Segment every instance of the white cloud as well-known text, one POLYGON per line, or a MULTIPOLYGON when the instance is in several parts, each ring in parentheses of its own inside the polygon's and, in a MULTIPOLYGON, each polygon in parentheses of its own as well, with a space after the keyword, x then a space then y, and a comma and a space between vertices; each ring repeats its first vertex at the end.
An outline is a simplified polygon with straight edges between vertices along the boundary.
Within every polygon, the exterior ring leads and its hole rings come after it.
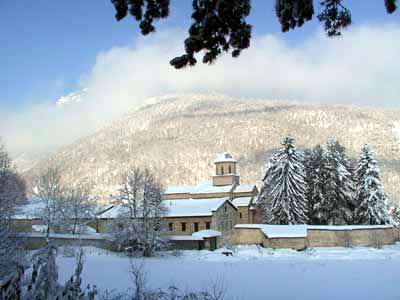
POLYGON ((243 97, 254 97, 266 99, 289 99, 306 102, 337 103, 399 108, 400 88, 398 82, 400 42, 396 37, 400 35, 400 25, 385 25, 355 26, 338 39, 329 39, 319 32, 296 45, 291 46, 284 42, 281 35, 275 36, 269 35, 257 37, 253 40, 251 48, 247 50, 236 60, 225 54, 213 66, 206 66, 199 63, 196 67, 183 70, 174 70, 169 64, 169 60, 176 55, 182 53, 182 43, 184 36, 183 32, 169 31, 159 32, 149 38, 140 38, 133 47, 116 47, 98 55, 95 66, 88 74, 82 75, 82 86, 88 89, 87 98, 78 105, 72 105, 61 109, 53 104, 45 103, 39 106, 27 109, 25 113, 14 113, 6 112, 0 125, 0 136, 4 136, 10 148, 14 151, 39 151, 68 143, 102 125, 124 112, 141 104, 145 98, 170 93, 214 92, 243 97))

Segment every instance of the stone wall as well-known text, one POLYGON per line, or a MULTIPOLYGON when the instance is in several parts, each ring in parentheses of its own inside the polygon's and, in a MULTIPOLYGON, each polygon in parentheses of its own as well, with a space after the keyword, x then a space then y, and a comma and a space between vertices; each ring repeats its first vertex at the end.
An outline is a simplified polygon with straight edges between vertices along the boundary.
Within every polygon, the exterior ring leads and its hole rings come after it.
POLYGON ((222 233, 222 235, 217 241, 217 247, 221 247, 230 244, 234 243, 234 228, 237 223, 238 225, 239 213, 237 208, 233 206, 230 202, 225 202, 225 204, 219 207, 217 211, 213 212, 212 221, 212 229, 216 230, 222 233))
POLYGON ((342 247, 365 246, 369 246, 378 247, 395 243, 398 239, 393 228, 376 228, 374 229, 365 229, 343 230, 331 230, 309 229, 307 230, 308 247, 342 247))
POLYGON ((319 229, 313 229, 311 225, 311 229, 307 229, 307 237, 268 238, 260 228, 234 228, 234 244, 240 245, 249 244, 256 244, 271 248, 283 248, 302 249, 306 247, 347 247, 366 246, 379 247, 392 244, 400 240, 400 232, 398 228, 386 227, 378 228, 357 226, 359 227, 351 230, 347 229, 332 229, 331 225, 323 229, 324 226, 315 226, 319 229))
POLYGON ((14 227, 17 232, 31 232, 32 230, 32 225, 39 225, 43 224, 43 221, 40 219, 14 219, 13 218, 12 223, 14 227))
POLYGON ((248 224, 252 223, 252 219, 249 211, 249 207, 247 206, 239 206, 238 208, 239 214, 238 223, 243 224, 248 224))
POLYGON ((174 217, 176 218, 171 217, 165 218, 165 222, 167 227, 167 231, 168 235, 190 235, 195 232, 195 224, 193 223, 198 223, 198 231, 207 229, 206 228, 206 223, 210 223, 210 229, 212 225, 212 218, 210 217, 204 216, 206 217, 174 217), (173 231, 169 231, 169 223, 173 223, 173 231), (182 231, 182 223, 186 223, 186 231, 182 231))
MULTIPOLYGON (((59 247, 68 246, 91 246, 112 251, 118 251, 117 246, 110 241, 106 239, 102 238, 91 237, 83 237, 79 238, 75 237, 67 237, 61 234, 52 234, 51 239, 52 243, 59 247)), ((47 239, 45 235, 39 234, 31 234, 19 237, 19 242, 23 245, 24 249, 30 250, 34 250, 39 249, 45 247, 47 243, 47 239)))

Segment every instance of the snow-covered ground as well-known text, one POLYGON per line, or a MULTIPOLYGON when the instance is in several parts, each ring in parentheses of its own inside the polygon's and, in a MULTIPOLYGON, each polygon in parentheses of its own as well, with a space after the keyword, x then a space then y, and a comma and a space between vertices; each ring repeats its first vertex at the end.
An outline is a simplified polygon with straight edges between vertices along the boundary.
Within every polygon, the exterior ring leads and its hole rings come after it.
MULTIPOLYGON (((85 248, 86 257, 83 273, 84 283, 96 284, 100 289, 124 291, 131 287, 132 277, 129 271, 132 264, 143 263, 150 288, 166 288, 173 285, 186 289, 206 289, 211 282, 223 282, 227 293, 226 299, 291 299, 344 299, 359 300, 372 299, 383 300, 400 299, 399 275, 400 271, 400 243, 382 249, 366 248, 320 248, 299 252, 283 249, 277 250, 265 249, 254 246, 239 246, 233 250, 233 256, 227 257, 221 253, 227 249, 220 249, 214 252, 204 251, 163 252, 152 258, 144 259, 130 259, 122 255, 94 248, 85 248)), ((60 254, 58 260, 61 282, 65 281, 75 268, 75 258, 71 255, 60 254)))

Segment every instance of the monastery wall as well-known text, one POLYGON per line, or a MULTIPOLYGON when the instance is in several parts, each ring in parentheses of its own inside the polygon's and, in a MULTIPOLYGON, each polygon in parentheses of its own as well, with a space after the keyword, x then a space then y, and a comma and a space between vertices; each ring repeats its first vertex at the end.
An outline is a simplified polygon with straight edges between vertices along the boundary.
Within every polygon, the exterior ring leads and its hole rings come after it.
POLYGON ((257 244, 269 248, 282 248, 303 249, 306 247, 346 247, 369 246, 378 248, 384 245, 390 245, 400 240, 400 232, 398 228, 386 226, 359 226, 355 229, 332 229, 334 226, 325 226, 327 229, 323 229, 324 226, 315 226, 319 229, 310 227, 307 231, 306 236, 302 237, 278 237, 270 238, 259 228, 234 228, 234 244, 238 245, 253 244, 257 244))

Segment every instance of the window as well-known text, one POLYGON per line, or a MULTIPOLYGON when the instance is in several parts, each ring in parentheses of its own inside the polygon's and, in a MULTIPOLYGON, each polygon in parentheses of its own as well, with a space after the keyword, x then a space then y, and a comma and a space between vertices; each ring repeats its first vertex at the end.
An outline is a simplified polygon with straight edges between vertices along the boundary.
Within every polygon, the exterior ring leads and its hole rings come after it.
POLYGON ((229 165, 228 171, 229 169, 229 174, 232 174, 231 166, 229 165))
POLYGON ((197 223, 194 223, 194 230, 195 232, 199 231, 199 223, 195 222, 197 223))
POLYGON ((210 229, 210 222, 206 222, 206 229, 210 229))
POLYGON ((224 212, 227 213, 227 206, 225 204, 224 208, 224 212))
POLYGON ((239 216, 241 220, 242 217, 242 213, 240 211, 239 216))
POLYGON ((169 223, 169 231, 173 231, 173 223, 169 223))
POLYGON ((183 232, 186 231, 186 224, 187 223, 183 222, 181 224, 181 229, 183 232))
POLYGON ((221 166, 221 175, 224 175, 224 168, 225 167, 221 166))

